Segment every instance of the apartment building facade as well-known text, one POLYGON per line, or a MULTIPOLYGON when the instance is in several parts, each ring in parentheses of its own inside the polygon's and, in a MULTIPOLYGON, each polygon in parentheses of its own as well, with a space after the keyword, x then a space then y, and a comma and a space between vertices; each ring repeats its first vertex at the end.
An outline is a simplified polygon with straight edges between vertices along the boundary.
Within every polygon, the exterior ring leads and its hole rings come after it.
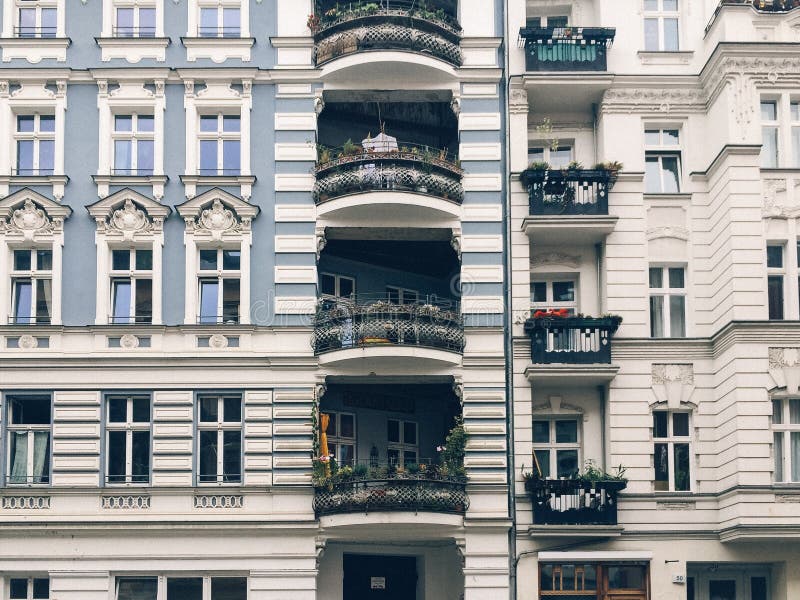
POLYGON ((8 0, 3 3, 0 80, 0 250, 2 437, 0 493, 0 597, 4 599, 175 599, 220 600, 366 597, 479 598, 507 596, 509 585, 506 396, 504 350, 502 5, 487 1, 350 3, 303 0, 135 0, 8 0))
POLYGON ((660 0, 548 2, 509 1, 509 37, 519 34, 517 47, 509 44, 510 225, 513 362, 516 593, 518 598, 635 598, 709 600, 753 600, 799 597, 796 482, 798 408, 795 358, 798 344, 796 296, 795 170, 800 156, 794 124, 798 105, 796 3, 660 0))

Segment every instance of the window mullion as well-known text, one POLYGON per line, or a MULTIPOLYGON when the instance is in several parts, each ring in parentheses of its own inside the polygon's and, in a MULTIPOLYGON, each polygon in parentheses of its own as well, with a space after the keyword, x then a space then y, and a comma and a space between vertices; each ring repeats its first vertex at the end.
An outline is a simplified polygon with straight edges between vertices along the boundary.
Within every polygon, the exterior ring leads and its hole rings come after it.
POLYGON ((670 440, 667 443, 667 448, 668 454, 667 459, 668 469, 669 487, 669 491, 676 491, 675 478, 674 450, 674 442, 670 440))
POLYGON ((26 474, 28 483, 34 483, 34 473, 33 469, 34 465, 34 454, 35 436, 34 429, 29 426, 27 435, 28 439, 27 457, 26 474))

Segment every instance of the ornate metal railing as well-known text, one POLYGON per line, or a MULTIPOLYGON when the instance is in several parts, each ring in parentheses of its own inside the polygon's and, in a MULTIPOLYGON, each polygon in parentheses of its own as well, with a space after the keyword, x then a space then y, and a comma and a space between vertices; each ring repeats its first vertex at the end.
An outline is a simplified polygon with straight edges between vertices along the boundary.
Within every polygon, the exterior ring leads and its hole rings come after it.
POLYGON ((608 194, 615 182, 615 173, 605 170, 585 169, 563 170, 539 170, 529 169, 521 173, 521 181, 527 186, 529 193, 531 215, 608 215, 608 194))
POLYGON ((520 28, 520 42, 524 45, 526 53, 526 71, 607 71, 607 52, 613 43, 615 32, 615 28, 564 27, 550 28, 520 28))
POLYGON ((552 364, 556 363, 579 364, 611 364, 611 344, 613 336, 622 320, 619 316, 595 318, 575 317, 541 317, 528 319, 525 323, 524 329, 531 339, 531 356, 533 364, 552 364))
POLYGON ((392 511, 435 512, 442 513, 464 514, 470 505, 466 489, 466 479, 461 477, 419 473, 415 474, 406 473, 400 474, 394 473, 381 478, 357 477, 340 482, 317 486, 313 505, 316 516, 359 512, 392 511))
POLYGON ((719 14, 726 6, 749 6, 758 12, 769 13, 786 13, 796 8, 800 8, 800 0, 720 0, 705 29, 705 35, 709 32, 719 16, 719 14))
POLYGON ((394 345, 407 346, 416 346, 462 352, 465 344, 463 320, 457 306, 440 303, 399 304, 381 300, 364 303, 346 300, 322 300, 316 314, 312 346, 317 354, 340 349, 394 345))
POLYGON ((421 145, 400 143, 397 150, 386 151, 366 150, 357 145, 351 148, 321 148, 319 161, 314 170, 316 182, 312 193, 316 203, 350 194, 368 191, 412 191, 458 202, 463 198, 462 178, 464 173, 457 164, 457 159, 446 151, 421 145))
POLYGON ((378 2, 343 2, 331 7, 317 1, 314 14, 309 18, 308 25, 314 35, 315 42, 314 59, 317 66, 341 56, 361 51, 401 49, 428 54, 459 67, 462 61, 460 46, 461 29, 452 11, 426 9, 424 4, 413 0, 382 0, 378 2))
POLYGON ((576 479, 561 480, 541 479, 530 479, 525 485, 533 506, 533 523, 540 525, 617 525, 617 493, 626 487, 626 481, 605 481, 593 482, 576 479))

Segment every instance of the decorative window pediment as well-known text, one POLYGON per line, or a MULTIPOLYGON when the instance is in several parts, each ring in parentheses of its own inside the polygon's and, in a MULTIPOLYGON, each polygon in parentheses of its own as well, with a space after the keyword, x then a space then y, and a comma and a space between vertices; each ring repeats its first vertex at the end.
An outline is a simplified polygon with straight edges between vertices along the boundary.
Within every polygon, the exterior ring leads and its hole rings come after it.
POLYGON ((63 222, 72 212, 70 208, 53 201, 30 189, 23 189, 7 197, 0 201, 0 229, 7 238, 18 238, 22 240, 36 240, 44 237, 50 238, 63 232, 63 222))
POLYGON ((87 207, 90 215, 95 219, 98 231, 108 236, 119 237, 125 240, 132 240, 136 236, 162 234, 164 219, 170 214, 171 209, 139 193, 129 189, 123 189, 87 207))
POLYGON ((227 237, 238 236, 250 232, 252 219, 256 217, 260 209, 256 206, 250 204, 239 198, 220 189, 212 189, 176 207, 179 213, 185 220, 187 233, 192 233, 199 238, 204 237, 216 240, 221 240, 227 237))

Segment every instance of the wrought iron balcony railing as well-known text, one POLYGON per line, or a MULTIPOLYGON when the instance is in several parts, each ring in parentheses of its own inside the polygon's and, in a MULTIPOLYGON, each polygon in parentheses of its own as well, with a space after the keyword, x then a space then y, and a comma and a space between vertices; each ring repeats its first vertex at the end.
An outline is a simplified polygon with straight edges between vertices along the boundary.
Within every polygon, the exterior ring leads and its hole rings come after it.
POLYGON ((114 26, 112 29, 112 36, 116 38, 156 38, 156 31, 155 27, 144 27, 122 26, 114 26))
POLYGON ((317 66, 344 55, 369 50, 407 50, 431 55, 458 67, 463 62, 460 47, 461 28, 453 15, 456 11, 430 10, 415 0, 382 0, 378 2, 337 2, 333 7, 316 1, 315 13, 309 17, 308 25, 314 35, 315 43, 314 61, 317 66))
POLYGON ((787 12, 795 8, 800 7, 800 0, 721 0, 720 6, 747 5, 751 6, 760 12, 787 12))
POLYGON ((335 475, 325 482, 317 482, 313 504, 316 516, 359 512, 394 511, 404 511, 464 514, 469 506, 469 500, 466 491, 466 477, 459 475, 444 475, 432 466, 422 470, 404 470, 391 466, 375 466, 363 470, 362 475, 351 468, 351 475, 343 476, 335 475))
POLYGON ((549 27, 547 28, 521 28, 520 33, 520 43, 524 44, 526 56, 526 70, 530 72, 541 71, 607 71, 607 52, 613 43, 616 28, 562 27, 549 27))
POLYGON ((57 28, 53 26, 34 27, 30 26, 15 26, 14 31, 15 37, 20 38, 57 38, 57 28))
POLYGON ((314 169, 316 180, 312 196, 318 204, 337 197, 368 191, 412 191, 457 202, 463 199, 462 177, 463 172, 458 165, 456 158, 445 150, 414 144, 399 143, 396 150, 368 150, 356 145, 345 148, 320 148, 318 164, 314 169))
POLYGON ((627 486, 625 480, 592 482, 579 479, 556 480, 546 479, 531 479, 526 481, 525 486, 533 506, 533 523, 539 525, 617 525, 617 493, 627 486))
POLYGON ((313 346, 316 354, 342 349, 393 345, 435 348, 460 353, 464 350, 465 341, 463 321, 458 306, 451 303, 432 302, 399 304, 382 299, 369 302, 362 297, 354 300, 338 299, 323 299, 316 314, 313 339, 313 346))
POLYGON ((531 358, 533 364, 611 364, 611 344, 613 336, 620 324, 622 318, 614 316, 596 318, 576 317, 536 317, 528 319, 525 324, 525 332, 531 337, 531 358))
POLYGON ((615 174, 608 170, 584 169, 556 170, 542 170, 528 169, 521 174, 521 181, 527 186, 529 193, 531 215, 608 215, 608 194, 615 182, 615 174))

